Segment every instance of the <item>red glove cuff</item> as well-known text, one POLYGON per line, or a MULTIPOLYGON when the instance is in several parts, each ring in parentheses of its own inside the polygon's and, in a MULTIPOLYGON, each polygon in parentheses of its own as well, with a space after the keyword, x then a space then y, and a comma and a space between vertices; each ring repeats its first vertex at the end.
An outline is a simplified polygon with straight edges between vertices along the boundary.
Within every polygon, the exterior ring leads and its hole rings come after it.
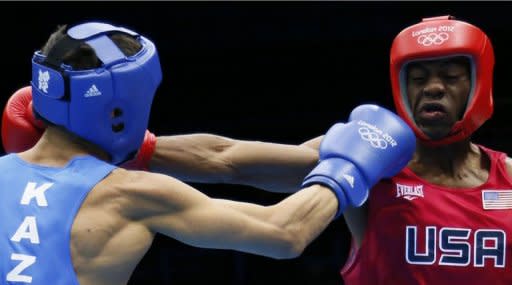
POLYGON ((126 162, 121 165, 123 167, 128 169, 137 170, 149 170, 149 164, 156 147, 156 136, 152 133, 146 129, 144 140, 137 154, 134 159, 126 162))

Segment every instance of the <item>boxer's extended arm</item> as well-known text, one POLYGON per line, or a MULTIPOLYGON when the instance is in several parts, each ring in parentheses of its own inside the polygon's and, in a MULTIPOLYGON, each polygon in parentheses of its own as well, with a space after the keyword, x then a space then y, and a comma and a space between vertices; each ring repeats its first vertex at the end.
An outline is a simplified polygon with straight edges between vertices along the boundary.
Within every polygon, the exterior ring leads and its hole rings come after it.
POLYGON ((301 146, 309 147, 310 148, 314 150, 318 151, 319 148, 322 140, 324 136, 321 136, 314 138, 307 141, 301 144, 301 146))
MULTIPOLYGON (((367 223, 368 215, 368 201, 360 207, 348 207, 343 214, 346 224, 348 228, 351 233, 352 237, 354 243, 352 245, 357 249, 360 247, 363 240, 368 222, 367 223)), ((301 145, 317 150, 319 147, 324 136, 321 136, 307 141, 301 145)))
POLYGON ((390 177, 406 165, 414 151, 415 141, 413 132, 393 113, 374 105, 365 105, 352 110, 348 124, 336 124, 326 133, 319 150, 319 162, 303 181, 304 189, 290 196, 274 206, 260 207, 244 203, 230 202, 212 199, 187 185, 167 176, 144 172, 128 173, 137 176, 129 178, 131 190, 125 195, 130 202, 127 217, 137 221, 142 221, 152 231, 162 233, 194 246, 237 250, 277 258, 296 257, 327 226, 334 216, 340 216, 348 206, 362 206, 368 195, 368 190, 382 177, 390 177), (378 148, 362 135, 366 133, 360 129, 371 128, 375 131, 374 141, 380 138, 379 132, 389 141, 389 146, 382 141, 378 148))
MULTIPOLYGON (((234 140, 219 136, 204 134, 169 136, 156 137, 151 132, 147 131, 136 158, 123 164, 122 167, 130 169, 151 170, 160 172, 192 182, 244 184, 272 191, 283 192, 293 192, 298 188, 303 177, 316 164, 318 156, 316 151, 308 147, 247 141, 234 140)), ((3 145, 6 152, 19 152, 27 150, 37 142, 44 131, 44 126, 34 118, 32 111, 32 99, 31 86, 20 89, 11 96, 4 110, 2 124, 2 135, 3 145)))
POLYGON ((157 137, 156 148, 150 162, 150 170, 170 175, 184 181, 204 183, 223 183, 248 185, 274 192, 293 192, 299 189, 302 179, 316 164, 318 160, 318 155, 317 151, 305 146, 237 140, 210 134, 193 134, 189 135, 163 136, 157 137))
MULTIPOLYGON (((366 230, 368 214, 368 201, 360 207, 348 207, 343 214, 346 224, 352 236, 354 242, 353 245, 358 249, 363 241, 365 232, 366 230)), ((318 149, 323 138, 323 136, 308 140, 301 145, 309 147, 316 150, 318 149)))
POLYGON ((152 231, 164 234, 190 245, 206 248, 231 249, 276 258, 292 258, 298 256, 304 249, 331 221, 337 208, 337 201, 331 190, 322 186, 314 185, 292 195, 276 205, 266 207, 232 201, 225 203, 220 200, 210 198, 193 188, 177 180, 164 175, 138 171, 130 171, 118 170, 123 173, 123 181, 131 181, 122 184, 125 207, 124 215, 131 220, 140 223, 152 231), (245 208, 249 208, 250 214, 245 214, 245 208))

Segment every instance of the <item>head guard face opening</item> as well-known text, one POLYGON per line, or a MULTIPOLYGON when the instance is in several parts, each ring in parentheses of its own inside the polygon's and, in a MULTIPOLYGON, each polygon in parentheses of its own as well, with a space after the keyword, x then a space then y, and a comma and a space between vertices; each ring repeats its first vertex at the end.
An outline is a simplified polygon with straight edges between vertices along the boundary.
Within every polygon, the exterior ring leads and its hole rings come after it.
POLYGON ((33 107, 40 115, 53 124, 61 126, 84 139, 89 141, 100 147, 110 155, 112 164, 122 163, 136 153, 142 142, 147 128, 152 101, 157 88, 162 78, 160 63, 155 45, 149 40, 130 30, 102 23, 91 22, 71 27, 66 34, 80 44, 85 43, 92 47, 102 64, 98 68, 82 70, 74 70, 69 66, 61 63, 57 66, 47 64, 48 58, 38 51, 34 55, 32 61, 32 79, 33 107), (112 32, 122 32, 134 37, 143 46, 134 56, 126 56, 108 36, 112 32))
POLYGON ((392 44, 390 58, 390 73, 394 103, 398 113, 414 131, 418 138, 426 144, 434 146, 444 145, 459 141, 467 138, 487 120, 491 117, 493 110, 492 87, 494 59, 494 52, 490 41, 486 34, 476 27, 468 23, 456 20, 449 16, 427 18, 419 23, 406 28, 397 35, 392 44), (409 62, 423 60, 433 60, 454 56, 465 56, 469 58, 472 66, 472 85, 465 111, 461 120, 456 122, 447 136, 438 140, 432 140, 417 126, 414 120, 408 99, 406 81, 406 67, 409 62))

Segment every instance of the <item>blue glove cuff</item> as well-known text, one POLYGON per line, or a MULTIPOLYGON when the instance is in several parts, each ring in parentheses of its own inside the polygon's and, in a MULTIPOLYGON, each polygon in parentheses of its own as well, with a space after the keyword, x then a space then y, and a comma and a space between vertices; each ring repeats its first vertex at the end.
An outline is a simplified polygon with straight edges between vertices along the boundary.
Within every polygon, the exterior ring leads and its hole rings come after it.
MULTIPOLYGON (((323 160, 308 174, 304 180, 303 185, 306 184, 318 183, 326 185, 332 189, 340 202, 339 210, 345 210, 347 205, 351 205, 357 207, 361 206, 365 202, 368 197, 369 189, 368 182, 357 167, 351 162, 339 157, 331 157, 323 160)), ((337 213, 338 217, 341 213, 337 213)))

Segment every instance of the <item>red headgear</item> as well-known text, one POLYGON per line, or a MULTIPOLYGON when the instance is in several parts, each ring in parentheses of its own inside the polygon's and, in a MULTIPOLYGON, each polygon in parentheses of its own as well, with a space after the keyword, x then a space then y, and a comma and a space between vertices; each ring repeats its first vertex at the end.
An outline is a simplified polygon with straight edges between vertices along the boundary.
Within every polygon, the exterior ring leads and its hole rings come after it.
POLYGON ((451 15, 424 19, 419 23, 406 28, 397 35, 392 44, 390 58, 390 72, 394 102, 398 113, 414 131, 417 137, 424 142, 433 146, 449 144, 467 138, 487 120, 491 117, 493 110, 492 87, 494 56, 492 45, 487 35, 478 28, 468 23, 456 20, 451 15), (472 85, 465 112, 461 120, 456 122, 447 136, 439 140, 432 140, 418 128, 414 121, 406 93, 405 70, 406 65, 412 61, 437 59, 452 56, 466 56, 471 60, 472 85))

